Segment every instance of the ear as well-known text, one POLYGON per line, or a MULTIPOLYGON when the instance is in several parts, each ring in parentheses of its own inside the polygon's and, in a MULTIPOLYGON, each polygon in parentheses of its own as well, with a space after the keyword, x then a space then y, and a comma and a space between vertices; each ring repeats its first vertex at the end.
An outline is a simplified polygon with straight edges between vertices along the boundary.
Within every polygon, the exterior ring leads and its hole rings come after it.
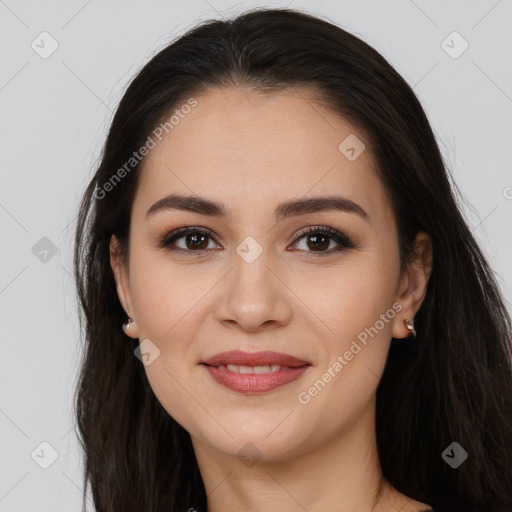
POLYGON ((397 296, 396 300, 402 305, 402 309, 393 321, 392 337, 397 338, 406 338, 410 336, 410 332, 404 324, 404 320, 408 319, 412 320, 421 306, 426 294, 428 282, 432 271, 433 263, 433 256, 432 243, 430 237, 424 232, 419 232, 416 237, 414 244, 414 254, 413 258, 409 264, 406 271, 399 284, 397 296))
MULTIPOLYGON (((115 235, 112 235, 110 242, 110 262, 116 283, 116 287, 118 298, 128 317, 135 319, 132 303, 130 285, 128 273, 125 262, 121 258, 120 246, 119 241, 115 235)), ((138 332, 136 322, 133 322, 128 330, 123 331, 129 336, 133 338, 138 338, 138 332)))

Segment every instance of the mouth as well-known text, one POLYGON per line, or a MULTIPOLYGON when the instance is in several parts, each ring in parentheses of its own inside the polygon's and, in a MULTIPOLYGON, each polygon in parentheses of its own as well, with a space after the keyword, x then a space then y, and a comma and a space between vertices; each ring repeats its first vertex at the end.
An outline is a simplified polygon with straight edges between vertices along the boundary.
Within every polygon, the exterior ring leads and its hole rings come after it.
POLYGON ((201 363, 215 382, 236 392, 244 394, 259 394, 269 392, 281 386, 299 379, 306 370, 311 366, 310 362, 299 359, 289 355, 270 351, 253 353, 237 351, 232 351, 218 354, 201 363))
POLYGON ((245 374, 264 374, 277 372, 283 369, 289 369, 289 367, 278 365, 270 365, 250 366, 229 364, 225 365, 213 366, 220 370, 227 370, 231 372, 245 374))

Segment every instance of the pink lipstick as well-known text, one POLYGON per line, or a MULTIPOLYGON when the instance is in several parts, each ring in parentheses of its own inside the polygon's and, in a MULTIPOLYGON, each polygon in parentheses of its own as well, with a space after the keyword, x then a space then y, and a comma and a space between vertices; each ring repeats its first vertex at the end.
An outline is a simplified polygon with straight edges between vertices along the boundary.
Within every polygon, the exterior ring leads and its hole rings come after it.
POLYGON ((216 382, 236 392, 247 394, 255 394, 269 392, 283 385, 296 380, 307 370, 311 363, 286 354, 269 351, 251 353, 239 351, 231 351, 218 354, 202 362, 205 368, 216 382))

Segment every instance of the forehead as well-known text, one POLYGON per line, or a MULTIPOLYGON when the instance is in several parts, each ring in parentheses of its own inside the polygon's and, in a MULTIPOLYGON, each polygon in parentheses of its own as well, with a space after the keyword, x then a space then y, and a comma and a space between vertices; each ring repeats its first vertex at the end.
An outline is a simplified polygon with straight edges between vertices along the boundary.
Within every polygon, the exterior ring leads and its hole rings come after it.
POLYGON ((227 89, 211 89, 194 97, 197 103, 193 108, 180 110, 180 104, 175 107, 180 115, 176 115, 172 126, 145 158, 140 177, 135 206, 148 206, 171 192, 191 193, 212 198, 237 208, 246 209, 252 205, 273 205, 287 198, 339 193, 363 204, 370 216, 379 216, 386 202, 385 192, 375 172, 373 159, 365 135, 340 116, 316 102, 314 90, 303 88, 263 94, 242 88, 227 89), (357 152, 363 148, 363 143, 366 147, 356 159, 347 158, 346 146, 354 146, 357 152))

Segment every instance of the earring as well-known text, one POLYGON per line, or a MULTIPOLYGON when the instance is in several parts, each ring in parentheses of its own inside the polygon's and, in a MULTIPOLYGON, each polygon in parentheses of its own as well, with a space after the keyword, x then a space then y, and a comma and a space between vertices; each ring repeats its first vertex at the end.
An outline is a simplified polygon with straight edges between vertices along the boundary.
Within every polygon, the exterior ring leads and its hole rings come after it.
POLYGON ((132 323, 134 323, 134 320, 130 317, 128 317, 126 322, 123 323, 122 326, 123 331, 126 332, 129 328, 132 323))
POLYGON ((414 320, 406 319, 405 318, 404 323, 405 325, 412 335, 412 339, 413 341, 416 337, 416 331, 414 325, 414 320))

